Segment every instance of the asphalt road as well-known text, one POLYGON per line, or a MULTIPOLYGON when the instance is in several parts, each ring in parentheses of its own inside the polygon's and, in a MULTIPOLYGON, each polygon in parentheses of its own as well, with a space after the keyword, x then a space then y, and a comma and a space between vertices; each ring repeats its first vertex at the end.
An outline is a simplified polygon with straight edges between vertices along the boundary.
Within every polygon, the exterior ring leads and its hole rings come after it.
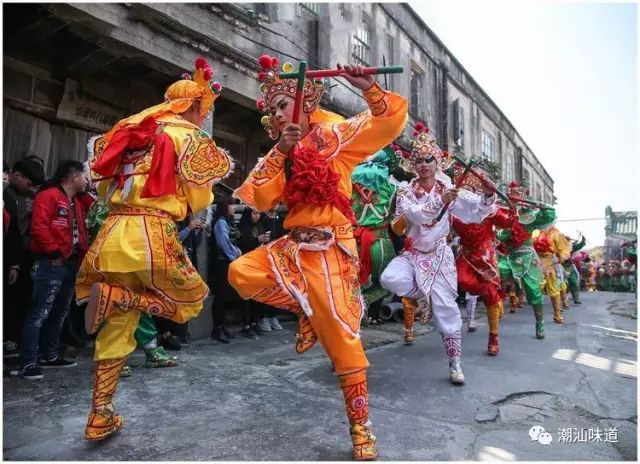
MULTIPOLYGON (((480 313, 479 330, 474 333, 464 333, 463 364, 467 384, 458 388, 448 382, 447 362, 438 333, 421 326, 414 346, 405 346, 401 339, 402 325, 394 323, 362 329, 370 363, 369 378, 371 416, 382 460, 637 460, 637 321, 631 318, 637 303, 634 295, 609 293, 582 293, 583 304, 565 311, 565 325, 554 325, 550 305, 546 305, 547 337, 542 341, 535 339, 533 313, 529 307, 503 317, 501 337, 502 351, 498 357, 486 356, 486 318, 480 313), (534 442, 528 433, 533 426, 543 427, 549 435, 534 442)), ((126 421, 121 433, 101 443, 87 443, 82 437, 91 397, 92 365, 89 350, 78 354, 78 368, 46 372, 44 381, 32 382, 17 378, 4 378, 3 459, 16 460, 350 460, 351 449, 342 397, 328 359, 319 347, 299 357, 293 349, 293 326, 289 322, 283 331, 266 334, 259 340, 237 339, 225 346, 207 340, 193 343, 179 352, 181 367, 162 369, 144 369, 142 352, 133 354, 134 376, 121 381, 115 404, 126 421)))

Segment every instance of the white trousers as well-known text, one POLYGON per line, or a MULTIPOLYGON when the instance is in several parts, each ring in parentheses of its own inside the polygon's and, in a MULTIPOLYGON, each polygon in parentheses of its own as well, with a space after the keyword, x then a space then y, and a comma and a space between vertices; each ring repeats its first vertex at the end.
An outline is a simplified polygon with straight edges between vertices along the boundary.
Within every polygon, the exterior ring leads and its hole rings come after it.
POLYGON ((436 273, 431 290, 430 295, 425 295, 416 283, 414 266, 408 256, 400 255, 393 259, 388 265, 379 279, 382 287, 401 297, 407 297, 412 299, 431 298, 431 303, 433 314, 432 319, 436 327, 444 336, 459 331, 463 325, 459 309, 456 302, 457 292, 450 286, 442 272, 442 264, 436 273))

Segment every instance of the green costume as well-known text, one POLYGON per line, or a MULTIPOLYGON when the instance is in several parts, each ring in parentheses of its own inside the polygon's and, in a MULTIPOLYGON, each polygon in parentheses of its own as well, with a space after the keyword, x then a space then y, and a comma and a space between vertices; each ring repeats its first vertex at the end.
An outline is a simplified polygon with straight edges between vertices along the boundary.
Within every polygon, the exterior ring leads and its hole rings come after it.
POLYGON ((556 218, 555 209, 551 208, 532 209, 520 207, 518 211, 519 224, 526 232, 527 238, 521 245, 514 247, 510 240, 515 232, 505 229, 498 231, 497 238, 506 245, 509 254, 499 256, 498 268, 502 280, 514 279, 524 290, 529 305, 533 306, 536 322, 536 338, 544 338, 543 301, 542 285, 544 284, 544 276, 538 256, 532 244, 531 236, 534 230, 539 229, 543 230, 551 226, 556 218))
MULTIPOLYGON (((152 316, 142 311, 134 337, 139 348, 145 349, 146 359, 145 363, 146 367, 168 367, 177 365, 176 358, 167 354, 162 347, 156 347, 149 349, 144 348, 157 337, 157 331, 152 316)), ((89 243, 93 242, 109 213, 107 205, 99 199, 96 199, 87 212, 87 223, 89 235, 89 243)), ((126 365, 121 374, 126 377, 131 375, 130 371, 126 365)))
MULTIPOLYGON (((580 277, 577 269, 573 262, 569 259, 562 264, 566 274, 568 277, 568 286, 572 296, 573 302, 576 304, 580 304, 580 277)), ((571 256, 582 249, 586 244, 586 240, 583 235, 580 242, 574 242, 572 245, 571 256)))
POLYGON ((361 275, 362 293, 368 307, 388 296, 389 292, 381 287, 379 283, 380 276, 388 264, 395 256, 394 246, 389 237, 388 226, 392 218, 392 207, 397 187, 389 180, 390 174, 397 166, 397 157, 391 148, 387 147, 356 167, 352 174, 353 190, 351 199, 352 209, 357 220, 358 227, 354 235, 358 238, 359 252, 364 269, 361 275), (370 263, 365 263, 367 254, 370 256, 370 263), (370 273, 367 278, 367 273, 370 268, 370 273))

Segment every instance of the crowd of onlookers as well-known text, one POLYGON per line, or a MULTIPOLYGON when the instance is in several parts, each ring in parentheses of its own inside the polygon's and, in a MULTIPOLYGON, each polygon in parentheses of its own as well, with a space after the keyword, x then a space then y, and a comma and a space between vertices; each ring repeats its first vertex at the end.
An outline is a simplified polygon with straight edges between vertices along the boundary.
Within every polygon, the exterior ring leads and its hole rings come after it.
POLYGON ((637 241, 623 243, 624 256, 621 260, 599 261, 594 260, 585 252, 579 252, 574 255, 572 260, 578 271, 580 276, 580 285, 582 290, 593 291, 637 292, 637 258, 636 251, 637 241))
MULTIPOLYGON (((77 362, 64 357, 66 347, 84 348, 91 341, 84 328, 84 306, 77 306, 75 299, 75 281, 79 266, 101 224, 95 217, 108 212, 91 191, 84 163, 76 161, 61 161, 52 179, 46 179, 43 159, 26 153, 11 167, 4 163, 3 245, 4 259, 3 305, 5 373, 12 362, 16 368, 13 373, 28 379, 42 379, 42 369, 74 367, 77 362)), ((213 324, 211 337, 225 345, 236 336, 224 325, 228 319, 242 320, 240 335, 254 340, 265 332, 282 329, 276 309, 251 301, 241 301, 227 282, 228 264, 241 255, 284 235, 282 220, 276 209, 261 214, 245 206, 242 210, 227 197, 220 196, 210 208, 177 224, 185 251, 200 271, 206 263, 198 263, 198 249, 206 248, 209 267, 209 284, 213 295, 212 314, 213 324), (240 312, 228 314, 230 308, 240 312), (235 219, 240 212, 240 222, 235 219)), ((176 365, 175 357, 167 355, 165 350, 178 350, 190 339, 187 325, 153 317, 151 322, 155 335, 144 347, 149 367, 176 365)))

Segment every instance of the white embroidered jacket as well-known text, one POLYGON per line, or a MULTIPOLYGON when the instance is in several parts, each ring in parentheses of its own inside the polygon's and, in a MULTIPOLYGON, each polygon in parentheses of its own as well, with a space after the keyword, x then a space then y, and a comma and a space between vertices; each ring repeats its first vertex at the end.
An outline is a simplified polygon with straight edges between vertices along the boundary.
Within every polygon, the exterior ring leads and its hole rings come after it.
POLYGON ((495 195, 488 197, 480 196, 467 190, 461 189, 457 198, 445 213, 441 220, 436 222, 437 217, 444 206, 442 195, 446 189, 451 188, 451 184, 447 185, 439 179, 429 193, 417 183, 417 178, 404 185, 398 190, 396 202, 396 217, 394 221, 406 221, 406 237, 412 240, 412 248, 423 253, 434 253, 442 241, 446 246, 446 238, 450 230, 450 214, 466 223, 480 223, 488 216, 496 212, 495 195))

